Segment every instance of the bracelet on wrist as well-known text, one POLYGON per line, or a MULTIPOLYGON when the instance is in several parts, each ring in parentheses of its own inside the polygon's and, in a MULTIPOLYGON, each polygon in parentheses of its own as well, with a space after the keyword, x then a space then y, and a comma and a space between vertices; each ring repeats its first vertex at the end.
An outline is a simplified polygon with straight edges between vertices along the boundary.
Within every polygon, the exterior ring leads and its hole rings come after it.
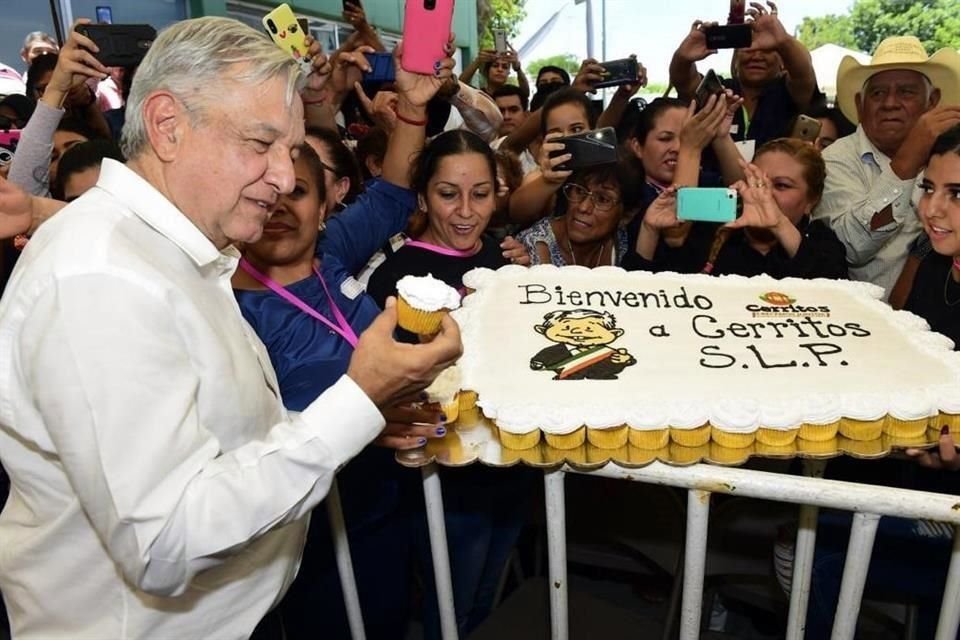
POLYGON ((400 112, 398 108, 394 105, 393 111, 399 121, 403 122, 409 125, 414 126, 426 127, 428 123, 428 119, 420 120, 416 120, 403 116, 400 112))

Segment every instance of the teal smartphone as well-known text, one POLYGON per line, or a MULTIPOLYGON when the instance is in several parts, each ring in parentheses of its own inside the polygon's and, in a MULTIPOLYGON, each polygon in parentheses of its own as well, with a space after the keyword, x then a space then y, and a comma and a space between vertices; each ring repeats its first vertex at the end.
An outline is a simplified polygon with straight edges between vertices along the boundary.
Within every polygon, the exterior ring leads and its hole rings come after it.
POLYGON ((677 218, 682 221, 697 221, 725 223, 735 220, 737 211, 738 195, 734 189, 726 188, 682 188, 678 190, 677 211, 677 218))

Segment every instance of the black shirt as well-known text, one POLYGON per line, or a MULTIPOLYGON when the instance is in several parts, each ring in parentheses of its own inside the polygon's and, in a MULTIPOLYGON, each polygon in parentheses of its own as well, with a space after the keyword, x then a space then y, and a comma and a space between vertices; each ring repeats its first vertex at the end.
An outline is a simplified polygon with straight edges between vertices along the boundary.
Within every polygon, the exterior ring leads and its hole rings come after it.
MULTIPOLYGON (((745 127, 744 109, 738 109, 733 122, 736 127, 736 133, 730 134, 735 141, 755 140, 757 148, 769 140, 789 136, 791 123, 802 111, 795 103, 787 87, 786 75, 782 75, 763 89, 749 123, 749 128, 745 127)), ((742 86, 737 79, 723 79, 723 85, 742 96, 742 86)), ((826 97, 816 88, 811 96, 809 105, 803 105, 804 109, 823 101, 826 97)))
POLYGON ((952 339, 955 344, 960 344, 960 286, 950 274, 952 266, 952 257, 944 256, 931 251, 920 263, 910 294, 903 308, 920 316, 926 320, 933 331, 940 333, 952 339))
MULTIPOLYGON (((449 256, 425 249, 409 245, 405 245, 389 256, 371 275, 367 288, 368 293, 380 307, 384 307, 387 297, 396 295, 396 284, 403 277, 408 275, 417 276, 431 275, 459 291, 462 296, 465 292, 462 280, 465 273, 475 268, 482 267, 497 269, 507 263, 497 242, 493 238, 484 235, 479 253, 466 257, 449 256)), ((417 342, 416 336, 402 330, 398 330, 398 338, 413 343, 417 342)))
MULTIPOLYGON (((765 255, 750 246, 746 233, 742 230, 731 231, 718 254, 710 272, 714 275, 736 274, 749 277, 763 274, 776 278, 792 277, 809 279, 813 278, 848 279, 845 248, 827 224, 819 220, 810 222, 806 217, 798 227, 803 239, 795 256, 791 259, 781 246, 777 245, 765 255)), ((653 261, 646 260, 634 252, 624 258, 624 268, 629 270, 672 271, 683 273, 703 273, 718 225, 695 222, 686 242, 679 248, 670 248, 661 242, 653 261)))

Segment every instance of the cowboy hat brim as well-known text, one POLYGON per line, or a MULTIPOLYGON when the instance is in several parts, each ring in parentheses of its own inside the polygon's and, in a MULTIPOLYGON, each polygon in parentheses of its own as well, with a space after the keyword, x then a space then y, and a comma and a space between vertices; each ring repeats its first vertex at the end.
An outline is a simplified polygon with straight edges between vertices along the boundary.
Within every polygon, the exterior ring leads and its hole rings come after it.
POLYGON ((872 65, 863 65, 851 56, 845 56, 840 63, 837 74, 837 105, 843 114, 855 125, 859 123, 855 97, 861 90, 865 82, 872 76, 885 70, 913 70, 926 76, 934 87, 941 90, 940 104, 956 105, 960 103, 960 53, 953 49, 945 48, 938 50, 924 63, 892 63, 872 65))

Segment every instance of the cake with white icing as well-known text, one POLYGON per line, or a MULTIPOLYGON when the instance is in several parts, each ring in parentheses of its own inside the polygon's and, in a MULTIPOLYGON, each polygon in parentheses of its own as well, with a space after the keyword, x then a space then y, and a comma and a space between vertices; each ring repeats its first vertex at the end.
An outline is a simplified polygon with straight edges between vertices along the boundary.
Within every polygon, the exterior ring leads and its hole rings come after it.
POLYGON ((611 450, 625 445, 656 450, 671 441, 677 446, 704 447, 712 441, 725 447, 748 447, 755 441, 775 450, 798 438, 811 442, 831 441, 838 434, 861 441, 878 439, 882 433, 910 438, 934 424, 960 424, 960 358, 949 339, 930 332, 925 321, 905 311, 894 311, 880 300, 881 288, 854 282, 626 272, 612 266, 592 269, 543 265, 530 268, 514 266, 470 271, 463 281, 473 292, 453 315, 461 327, 465 352, 459 364, 463 388, 476 392, 482 412, 497 424, 504 447, 519 449, 535 446, 544 434, 549 445, 562 449, 587 445, 611 450))

